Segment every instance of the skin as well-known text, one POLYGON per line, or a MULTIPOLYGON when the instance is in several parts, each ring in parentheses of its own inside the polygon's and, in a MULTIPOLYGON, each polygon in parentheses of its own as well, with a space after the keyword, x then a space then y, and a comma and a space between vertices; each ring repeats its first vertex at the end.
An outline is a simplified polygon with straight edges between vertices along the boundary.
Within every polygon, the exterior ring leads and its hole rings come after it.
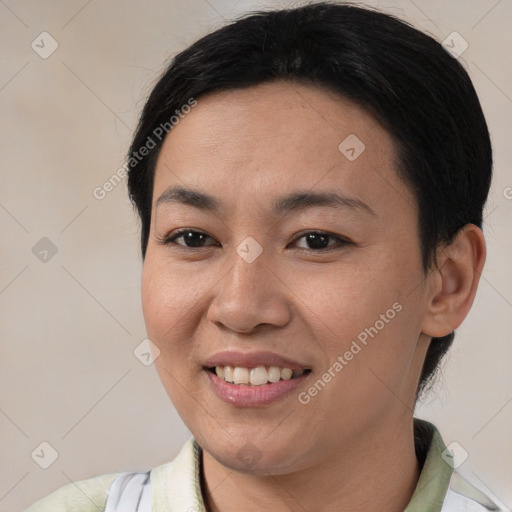
POLYGON ((393 140, 369 113, 346 99, 320 88, 279 81, 242 90, 217 92, 201 97, 190 113, 167 136, 156 164, 151 228, 142 277, 142 304, 148 335, 161 352, 155 363, 163 384, 179 414, 202 448, 202 489, 207 510, 228 512, 237 510, 402 511, 415 489, 420 470, 414 451, 412 418, 417 384, 430 339, 451 333, 462 321, 472 304, 486 255, 482 231, 468 224, 451 245, 438 250, 438 267, 423 273, 417 227, 418 210, 414 195, 396 173, 396 158, 393 140), (225 349, 274 351, 300 362, 313 370, 299 390, 269 405, 252 408, 234 406, 221 401, 214 392, 202 367, 206 358, 225 349), (275 217, 269 213, 273 199, 297 190, 334 191, 367 203, 374 215, 360 209, 317 206, 275 217), (298 401, 297 392, 306 391, 349 347, 358 334, 374 324, 396 302, 403 308, 306 406, 298 401), (178 184, 212 194, 224 203, 216 214, 178 203, 156 205, 156 201, 168 186, 178 184), (183 236, 167 246, 158 242, 181 228, 190 228, 207 234, 202 247, 187 250, 183 236), (320 252, 301 235, 303 231, 325 231, 352 241, 342 246, 329 237, 330 251, 320 252), (365 151, 352 162, 339 150, 338 145, 351 133, 365 143, 365 151), (251 264, 237 254, 236 247, 250 235, 264 250, 251 264), (249 441, 259 457, 251 465, 237 456, 249 441))

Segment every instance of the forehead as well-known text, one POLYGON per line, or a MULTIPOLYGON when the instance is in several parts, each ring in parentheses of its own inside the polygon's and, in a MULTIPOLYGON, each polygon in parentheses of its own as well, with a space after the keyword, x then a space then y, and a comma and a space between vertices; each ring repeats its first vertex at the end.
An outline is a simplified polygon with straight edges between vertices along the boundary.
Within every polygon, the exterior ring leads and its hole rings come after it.
POLYGON ((242 89, 216 92, 200 97, 197 105, 176 124, 164 141, 156 166, 153 199, 153 207, 169 185, 180 184, 188 188, 208 190, 211 194, 226 198, 226 204, 233 208, 259 203, 262 207, 287 190, 332 190, 377 206, 381 203, 415 209, 415 202, 408 188, 397 175, 395 147, 391 136, 367 111, 344 97, 323 88, 279 81, 242 89))

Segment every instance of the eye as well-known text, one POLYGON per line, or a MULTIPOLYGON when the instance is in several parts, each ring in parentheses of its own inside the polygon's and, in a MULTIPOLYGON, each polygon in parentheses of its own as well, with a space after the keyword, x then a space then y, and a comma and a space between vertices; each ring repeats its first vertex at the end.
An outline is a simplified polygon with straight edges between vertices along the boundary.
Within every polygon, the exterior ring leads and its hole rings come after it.
POLYGON ((296 242, 304 238, 307 247, 300 247, 303 248, 312 250, 316 252, 327 251, 334 249, 338 249, 344 246, 353 245, 353 243, 347 239, 327 232, 319 231, 309 231, 311 232, 304 233, 293 241, 296 242), (335 242, 329 245, 329 239, 333 240, 335 242))
MULTIPOLYGON (((309 231, 302 234, 294 240, 293 244, 304 238, 307 247, 299 247, 299 248, 318 252, 327 251, 340 248, 349 245, 354 245, 351 241, 342 237, 327 232, 319 231, 309 231), (328 243, 330 239, 335 243, 328 243)), ((184 228, 164 238, 157 239, 157 242, 162 245, 176 245, 181 246, 187 249, 194 249, 219 245, 219 242, 215 243, 204 245, 206 239, 215 240, 205 233, 197 230, 184 228), (183 243, 177 243, 178 239, 183 239, 183 243)))
MULTIPOLYGON (((192 249, 204 247, 203 242, 207 239, 213 240, 211 237, 200 231, 184 228, 167 237, 157 240, 159 244, 164 245, 178 245, 183 247, 192 249), (178 243, 175 241, 179 239, 183 239, 184 243, 178 243)), ((215 244, 209 244, 212 245, 217 245, 215 244)))

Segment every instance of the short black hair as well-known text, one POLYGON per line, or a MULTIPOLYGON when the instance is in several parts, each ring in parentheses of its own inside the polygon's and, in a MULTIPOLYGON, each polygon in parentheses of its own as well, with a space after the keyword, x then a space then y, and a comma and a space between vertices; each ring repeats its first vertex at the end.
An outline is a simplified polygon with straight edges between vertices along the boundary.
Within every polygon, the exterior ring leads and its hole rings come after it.
MULTIPOLYGON (((424 272, 436 263, 436 251, 440 245, 450 243, 461 228, 470 223, 482 228, 483 210, 489 190, 492 171, 492 149, 486 122, 477 94, 464 67, 435 39, 394 16, 365 7, 342 3, 316 2, 292 8, 247 13, 203 37, 174 57, 150 94, 142 113, 128 153, 128 185, 130 198, 141 219, 141 252, 144 260, 149 236, 154 175, 157 158, 166 133, 172 128, 171 118, 187 105, 209 92, 244 88, 278 80, 327 88, 359 104, 377 119, 393 138, 398 157, 397 172, 414 193, 418 204, 418 232, 424 272), (139 149, 148 148, 144 157, 139 157, 139 149)), ((423 366, 417 390, 418 397, 434 375, 441 359, 452 344, 454 336, 453 332, 446 336, 432 339, 423 366)))

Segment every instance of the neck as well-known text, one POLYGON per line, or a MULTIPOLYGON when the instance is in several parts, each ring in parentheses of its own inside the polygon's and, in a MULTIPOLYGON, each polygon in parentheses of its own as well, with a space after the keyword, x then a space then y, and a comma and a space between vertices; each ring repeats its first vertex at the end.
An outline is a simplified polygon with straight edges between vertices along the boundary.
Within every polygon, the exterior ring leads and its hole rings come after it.
POLYGON ((415 453, 412 418, 403 419, 400 425, 389 425, 384 429, 382 424, 364 433, 364 437, 353 439, 340 449, 325 451, 332 455, 317 464, 292 473, 276 475, 253 475, 234 471, 222 465, 206 452, 202 451, 202 482, 204 503, 208 512, 254 512, 268 509, 276 512, 314 510, 318 512, 355 512, 373 510, 384 512, 399 512, 404 510, 409 502, 418 481, 420 469, 415 453))

